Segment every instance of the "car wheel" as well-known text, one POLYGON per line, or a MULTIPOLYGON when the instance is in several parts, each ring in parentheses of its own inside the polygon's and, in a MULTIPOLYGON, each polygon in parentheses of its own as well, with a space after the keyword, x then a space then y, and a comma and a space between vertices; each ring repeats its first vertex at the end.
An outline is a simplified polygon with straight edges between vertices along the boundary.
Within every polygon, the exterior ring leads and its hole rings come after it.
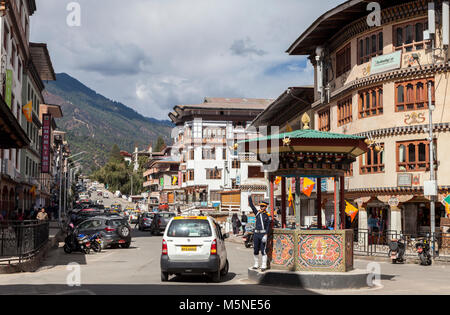
POLYGON ((169 277, 169 276, 168 272, 161 272, 161 281, 163 282, 167 282, 169 277))
POLYGON ((223 269, 221 270, 220 275, 223 277, 227 276, 229 269, 229 264, 227 259, 226 262, 226 263, 223 269))
POLYGON ((210 274, 210 277, 213 282, 216 283, 220 282, 221 274, 220 270, 215 272, 214 272, 210 274))
POLYGON ((123 225, 124 226, 119 227, 117 231, 120 237, 125 238, 129 236, 130 234, 130 230, 127 226, 123 225))
POLYGON ((126 242, 128 243, 121 244, 119 245, 123 248, 129 248, 130 246, 130 242, 126 242))

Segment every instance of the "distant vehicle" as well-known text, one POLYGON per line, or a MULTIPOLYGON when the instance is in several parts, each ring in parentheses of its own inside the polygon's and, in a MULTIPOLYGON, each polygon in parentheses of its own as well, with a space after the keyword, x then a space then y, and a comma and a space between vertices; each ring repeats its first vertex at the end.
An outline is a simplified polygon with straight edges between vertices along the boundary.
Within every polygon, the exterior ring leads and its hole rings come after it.
POLYGON ((109 193, 107 192, 103 192, 103 198, 108 199, 109 199, 109 193))
POLYGON ((113 203, 110 208, 112 212, 113 211, 117 211, 115 212, 120 213, 122 212, 122 208, 121 204, 117 203, 113 203))
POLYGON ((121 193, 120 191, 116 191, 114 195, 116 196, 114 197, 120 198, 122 194, 121 193))
POLYGON ((223 235, 220 227, 211 217, 205 217, 195 216, 193 217, 173 217, 164 233, 162 244, 162 252, 160 261, 161 273, 161 281, 168 281, 170 274, 180 274, 184 273, 193 274, 208 274, 214 282, 219 282, 221 278, 228 274, 229 266, 225 244, 225 240, 228 236, 228 234, 223 235))
POLYGON ((152 221, 155 215, 154 213, 150 213, 146 212, 148 213, 143 213, 139 216, 138 223, 138 227, 140 231, 144 231, 150 228, 152 221))
POLYGON ((140 213, 136 211, 131 211, 129 214, 129 220, 131 224, 133 224, 138 223, 139 215, 140 213))
POLYGON ((155 213, 155 215, 152 221, 152 223, 150 227, 151 233, 153 235, 158 235, 162 233, 163 233, 166 228, 167 225, 172 218, 176 216, 176 214, 171 212, 158 212, 160 213, 155 213))
POLYGON ((102 196, 102 192, 100 191, 98 191, 97 194, 97 196, 102 196))
POLYGON ((122 195, 122 199, 127 200, 128 200, 128 199, 127 195, 122 195))
POLYGON ((96 201, 97 205, 103 205, 103 200, 100 199, 96 201))

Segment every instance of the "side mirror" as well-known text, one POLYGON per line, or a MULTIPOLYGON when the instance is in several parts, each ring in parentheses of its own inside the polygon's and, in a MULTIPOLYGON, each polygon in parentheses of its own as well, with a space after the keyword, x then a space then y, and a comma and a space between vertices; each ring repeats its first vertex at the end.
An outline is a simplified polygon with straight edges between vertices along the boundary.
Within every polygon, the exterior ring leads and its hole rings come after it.
POLYGON ((224 235, 223 233, 223 238, 226 239, 230 237, 229 233, 225 233, 224 235))

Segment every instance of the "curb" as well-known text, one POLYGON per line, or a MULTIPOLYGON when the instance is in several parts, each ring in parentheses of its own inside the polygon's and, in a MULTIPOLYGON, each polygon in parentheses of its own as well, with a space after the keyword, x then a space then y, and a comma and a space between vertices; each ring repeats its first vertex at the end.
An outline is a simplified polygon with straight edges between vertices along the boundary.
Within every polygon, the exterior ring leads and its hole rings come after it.
POLYGON ((39 252, 30 259, 20 264, 13 264, 5 266, 0 266, 0 274, 9 274, 25 272, 36 272, 40 268, 42 263, 47 257, 49 251, 53 249, 57 249, 59 245, 61 238, 64 238, 64 232, 60 229, 55 236, 49 238, 47 242, 39 251, 39 252))
POLYGON ((288 271, 268 270, 263 272, 249 268, 248 271, 248 279, 255 282, 260 285, 272 285, 286 287, 294 287, 308 289, 322 289, 331 290, 354 289, 361 289, 368 288, 367 278, 370 272, 368 271, 356 269, 352 271, 343 273, 337 272, 326 273, 324 272, 296 272, 288 271))

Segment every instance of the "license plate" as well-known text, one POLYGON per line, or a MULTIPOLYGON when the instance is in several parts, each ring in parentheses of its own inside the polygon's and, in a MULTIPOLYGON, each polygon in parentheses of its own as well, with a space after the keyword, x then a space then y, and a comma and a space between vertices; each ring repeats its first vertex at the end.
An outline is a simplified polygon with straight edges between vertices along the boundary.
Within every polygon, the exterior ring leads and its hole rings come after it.
POLYGON ((186 252, 193 252, 197 250, 197 246, 182 246, 181 249, 181 251, 186 252))
POLYGON ((424 250, 422 248, 418 248, 417 252, 418 251, 420 253, 424 250))

